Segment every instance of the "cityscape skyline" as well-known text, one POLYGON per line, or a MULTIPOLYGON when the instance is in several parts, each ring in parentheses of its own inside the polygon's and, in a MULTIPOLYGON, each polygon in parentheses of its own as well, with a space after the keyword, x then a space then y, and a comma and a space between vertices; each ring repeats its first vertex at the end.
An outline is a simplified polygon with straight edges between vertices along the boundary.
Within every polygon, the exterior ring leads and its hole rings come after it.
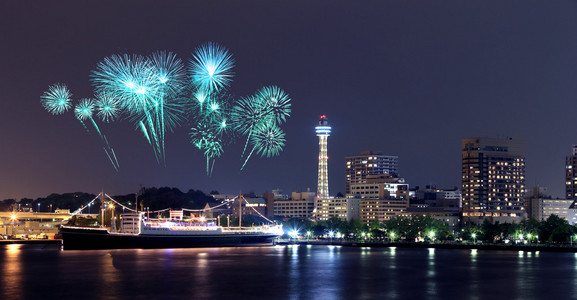
POLYGON ((475 1, 438 3, 397 1, 373 4, 338 1, 329 6, 301 1, 282 3, 215 1, 211 3, 169 3, 159 8, 154 1, 81 4, 71 1, 58 5, 20 1, 0 4, 2 32, 0 96, 0 199, 41 197, 52 193, 109 191, 113 194, 136 193, 139 186, 166 186, 232 193, 240 190, 261 193, 279 188, 286 191, 316 189, 318 172, 316 138, 312 125, 322 113, 330 118, 333 129, 330 140, 328 175, 331 195, 345 192, 345 157, 372 150, 399 157, 399 173, 412 187, 430 184, 446 188, 459 187, 461 170, 460 143, 466 137, 509 137, 526 142, 526 187, 545 186, 553 197, 565 195, 565 158, 577 142, 572 113, 576 108, 577 83, 577 21, 574 17, 576 3, 475 1), (212 176, 206 176, 205 159, 189 144, 187 128, 166 134, 166 167, 158 165, 150 148, 129 122, 123 121, 117 129, 103 126, 119 158, 119 172, 113 171, 95 135, 88 135, 73 115, 55 119, 40 106, 40 96, 53 84, 67 82, 75 99, 93 97, 93 88, 88 81, 90 72, 102 58, 113 54, 173 51, 186 62, 197 46, 212 41, 230 49, 236 62, 235 79, 230 91, 235 98, 243 97, 264 86, 275 84, 282 87, 293 101, 293 114, 286 124, 286 146, 278 157, 252 159, 243 171, 239 171, 243 143, 237 143, 216 162, 212 176), (157 17, 154 22, 142 17, 152 14, 157 17))

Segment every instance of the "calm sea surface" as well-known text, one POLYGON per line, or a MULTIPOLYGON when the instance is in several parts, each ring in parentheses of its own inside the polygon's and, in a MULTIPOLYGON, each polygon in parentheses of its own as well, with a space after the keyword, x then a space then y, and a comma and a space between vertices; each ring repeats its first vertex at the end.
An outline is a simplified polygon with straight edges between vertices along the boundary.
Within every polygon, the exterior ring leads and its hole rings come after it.
POLYGON ((432 249, 362 248, 331 246, 286 246, 222 248, 135 250, 63 251, 56 245, 1 245, 0 250, 0 299, 195 299, 474 299, 571 299, 577 297, 577 255, 572 253, 563 253, 432 249))

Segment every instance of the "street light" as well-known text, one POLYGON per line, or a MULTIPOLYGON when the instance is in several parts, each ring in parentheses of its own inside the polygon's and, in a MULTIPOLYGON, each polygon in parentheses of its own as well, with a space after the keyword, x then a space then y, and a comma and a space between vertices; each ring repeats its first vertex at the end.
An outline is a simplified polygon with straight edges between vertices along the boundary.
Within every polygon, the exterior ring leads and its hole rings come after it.
POLYGON ((10 219, 12 224, 12 236, 15 236, 14 231, 15 231, 14 226, 15 228, 15 222, 17 218, 16 214, 13 212, 11 215, 10 219))
POLYGON ((430 231, 429 234, 429 238, 433 241, 434 241, 435 233, 434 231, 430 231))
POLYGON ((37 205, 38 207, 37 212, 40 212, 40 205, 42 204, 38 203, 37 205))
POLYGON ((392 242, 393 241, 394 243, 395 233, 394 232, 391 232, 390 237, 392 242))
POLYGON ((297 238, 298 234, 298 231, 297 230, 293 230, 288 234, 293 238, 293 242, 295 242, 297 238))

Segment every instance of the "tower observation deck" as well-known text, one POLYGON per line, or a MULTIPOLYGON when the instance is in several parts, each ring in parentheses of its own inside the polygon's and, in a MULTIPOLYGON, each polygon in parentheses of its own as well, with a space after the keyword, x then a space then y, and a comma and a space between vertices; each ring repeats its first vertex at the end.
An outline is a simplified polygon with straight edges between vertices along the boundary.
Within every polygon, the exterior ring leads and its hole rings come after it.
POLYGON ((331 128, 328 124, 328 120, 325 115, 321 115, 317 126, 315 127, 316 133, 319 138, 319 151, 318 174, 318 180, 317 197, 322 198, 329 198, 328 181, 328 150, 327 143, 328 137, 331 132, 331 128))

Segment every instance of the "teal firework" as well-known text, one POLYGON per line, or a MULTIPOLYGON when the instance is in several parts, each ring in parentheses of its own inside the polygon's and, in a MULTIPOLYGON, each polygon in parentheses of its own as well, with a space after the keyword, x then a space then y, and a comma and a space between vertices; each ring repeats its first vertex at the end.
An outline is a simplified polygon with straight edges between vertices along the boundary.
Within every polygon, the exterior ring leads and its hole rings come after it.
POLYGON ((251 141, 255 146, 257 150, 257 153, 261 155, 261 157, 269 157, 278 156, 282 150, 285 144, 285 134, 281 129, 276 126, 272 125, 265 125, 260 128, 253 135, 251 141))
POLYGON ((197 89, 209 92, 218 91, 229 86, 232 81, 234 74, 232 70, 234 66, 234 59, 227 49, 215 43, 210 42, 197 48, 193 54, 193 58, 190 60, 189 69, 190 71, 192 84, 197 87, 197 89))
POLYGON ((72 95, 66 85, 58 83, 48 87, 50 88, 41 96, 41 103, 46 110, 54 115, 58 115, 63 113, 72 107, 71 100, 72 95))
POLYGON ((91 120, 94 110, 95 106, 94 101, 93 99, 88 99, 84 98, 86 99, 81 99, 79 103, 76 106, 74 110, 75 115, 78 120, 82 121, 91 120))
POLYGON ((259 98, 264 107, 265 115, 274 121, 275 123, 280 124, 286 121, 286 119, 290 116, 291 112, 291 100, 289 96, 281 89, 275 86, 268 86, 262 88, 256 93, 256 97, 259 98))
POLYGON ((96 95, 95 108, 96 106, 97 115, 101 120, 105 122, 109 122, 113 121, 118 118, 120 113, 119 102, 117 98, 114 94, 106 92, 102 92, 96 95))
POLYGON ((263 157, 265 156, 267 157, 278 156, 285 144, 285 136, 284 132, 273 123, 266 123, 258 126, 254 131, 251 137, 251 143, 253 147, 251 151, 248 155, 241 168, 241 170, 243 169, 250 158, 255 151, 263 157))
MULTIPOLYGON (((185 125, 190 128, 190 141, 205 157, 207 174, 211 175, 217 158, 223 155, 225 147, 234 141, 236 137, 242 137, 244 146, 241 156, 242 170, 254 152, 264 158, 278 155, 284 146, 285 138, 280 126, 291 116, 291 99, 283 90, 275 86, 265 86, 249 96, 243 97, 235 101, 228 91, 234 76, 233 68, 235 64, 232 54, 224 47, 209 41, 195 49, 186 65, 173 52, 159 51, 146 56, 131 54, 110 55, 98 62, 90 76, 90 81, 94 88, 95 99, 81 99, 73 109, 74 114, 86 129, 95 130, 104 143, 104 150, 117 171, 118 163, 115 152, 97 124, 101 121, 107 123, 122 119, 126 119, 133 124, 150 145, 159 164, 166 163, 165 133, 185 125), (250 153, 245 156, 248 148, 250 143, 250 153)), ((72 108, 70 91, 64 84, 54 84, 41 97, 41 104, 51 114, 61 114, 72 108)))

